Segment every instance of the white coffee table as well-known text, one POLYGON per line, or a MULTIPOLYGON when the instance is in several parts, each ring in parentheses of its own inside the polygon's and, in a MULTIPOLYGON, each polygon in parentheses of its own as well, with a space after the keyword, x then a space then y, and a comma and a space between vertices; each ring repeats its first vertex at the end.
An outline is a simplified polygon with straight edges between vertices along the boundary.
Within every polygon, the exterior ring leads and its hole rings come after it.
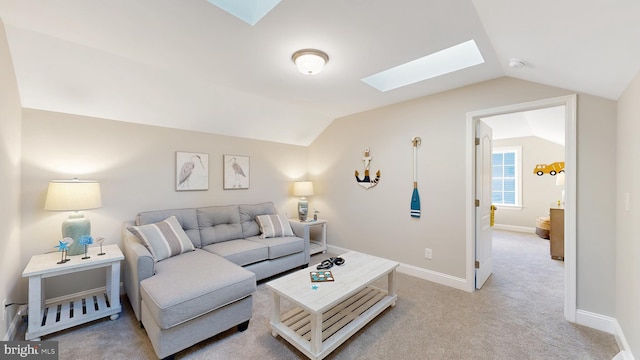
POLYGON ((266 286, 271 290, 273 297, 273 308, 270 322, 273 336, 281 336, 310 358, 316 360, 326 356, 388 307, 394 306, 397 299, 395 287, 395 271, 400 263, 377 257, 352 251, 340 256, 346 260, 343 266, 334 266, 330 269, 335 280, 331 282, 311 283, 310 272, 316 271, 315 265, 269 282, 266 286), (281 313, 281 301, 283 297, 294 304, 296 308, 284 314, 281 313), (387 275, 387 290, 381 289, 370 284, 387 275), (312 285, 317 285, 317 289, 313 290, 312 285))

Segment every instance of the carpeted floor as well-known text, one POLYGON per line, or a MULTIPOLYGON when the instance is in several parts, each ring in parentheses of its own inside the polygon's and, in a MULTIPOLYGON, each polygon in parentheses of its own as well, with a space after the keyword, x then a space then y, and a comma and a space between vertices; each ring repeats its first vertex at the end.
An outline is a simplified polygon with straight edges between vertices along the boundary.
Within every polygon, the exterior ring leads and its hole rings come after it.
MULTIPOLYGON (((374 359, 593 359, 611 360, 619 351, 613 335, 566 322, 563 317, 563 262, 549 259, 549 242, 534 235, 499 231, 494 231, 494 272, 482 290, 468 293, 402 274, 397 275, 398 302, 394 308, 388 309, 326 358, 335 360, 374 359)), ((156 359, 148 338, 135 319, 126 297, 122 298, 124 310, 121 317, 115 321, 104 319, 47 336, 42 339, 59 341, 60 359, 156 359)), ((271 299, 264 283, 260 283, 254 297, 253 317, 248 330, 242 333, 233 329, 176 354, 176 359, 306 359, 303 355, 281 338, 272 338, 269 326, 271 299)), ((329 256, 323 253, 312 258, 313 264, 329 256)), ((17 339, 24 339, 24 327, 17 339)))

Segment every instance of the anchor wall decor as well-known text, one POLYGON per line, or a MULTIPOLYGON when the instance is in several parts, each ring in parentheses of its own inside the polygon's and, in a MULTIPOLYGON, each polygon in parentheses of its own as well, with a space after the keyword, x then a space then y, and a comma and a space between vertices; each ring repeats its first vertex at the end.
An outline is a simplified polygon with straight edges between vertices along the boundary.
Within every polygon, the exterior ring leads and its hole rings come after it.
POLYGON ((356 169, 355 173, 355 177, 358 184, 366 189, 368 189, 377 185, 379 181, 380 177, 380 169, 376 173, 376 177, 371 181, 370 174, 370 163, 372 158, 370 156, 370 149, 365 147, 364 152, 363 162, 364 164, 364 178, 362 179, 359 178, 359 173, 356 169))

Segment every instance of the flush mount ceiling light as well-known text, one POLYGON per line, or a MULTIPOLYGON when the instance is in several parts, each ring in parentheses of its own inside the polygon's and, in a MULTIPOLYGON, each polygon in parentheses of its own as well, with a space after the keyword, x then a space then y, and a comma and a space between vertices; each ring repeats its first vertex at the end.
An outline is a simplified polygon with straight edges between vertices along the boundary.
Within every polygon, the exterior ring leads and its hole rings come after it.
POLYGON ((292 55, 292 59, 295 64, 300 72, 306 75, 314 75, 320 72, 329 59, 328 55, 324 52, 320 50, 312 49, 303 49, 297 51, 292 55))

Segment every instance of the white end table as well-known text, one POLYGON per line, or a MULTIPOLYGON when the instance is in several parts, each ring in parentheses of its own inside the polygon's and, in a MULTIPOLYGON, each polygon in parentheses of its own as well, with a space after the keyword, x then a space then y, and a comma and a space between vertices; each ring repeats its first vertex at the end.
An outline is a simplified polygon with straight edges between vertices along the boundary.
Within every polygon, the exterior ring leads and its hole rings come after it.
POLYGON ((322 219, 314 220, 309 220, 302 222, 298 219, 288 219, 294 233, 299 236, 300 236, 306 241, 310 242, 310 255, 322 252, 322 253, 326 252, 327 248, 326 229, 327 221, 322 219), (319 226, 320 230, 319 238, 311 238, 311 228, 319 226))
POLYGON ((22 276, 29 278, 28 308, 28 328, 24 339, 39 341, 41 336, 108 316, 113 320, 117 319, 121 310, 119 294, 120 280, 120 261, 124 259, 124 255, 117 245, 102 245, 104 255, 98 255, 101 246, 93 246, 88 249, 89 259, 82 259, 83 255, 69 256, 70 261, 63 264, 58 264, 61 258, 60 252, 54 252, 33 256, 24 270, 22 276), (106 287, 96 292, 84 292, 65 296, 63 300, 52 302, 45 299, 43 279, 102 267, 106 268, 106 287))

